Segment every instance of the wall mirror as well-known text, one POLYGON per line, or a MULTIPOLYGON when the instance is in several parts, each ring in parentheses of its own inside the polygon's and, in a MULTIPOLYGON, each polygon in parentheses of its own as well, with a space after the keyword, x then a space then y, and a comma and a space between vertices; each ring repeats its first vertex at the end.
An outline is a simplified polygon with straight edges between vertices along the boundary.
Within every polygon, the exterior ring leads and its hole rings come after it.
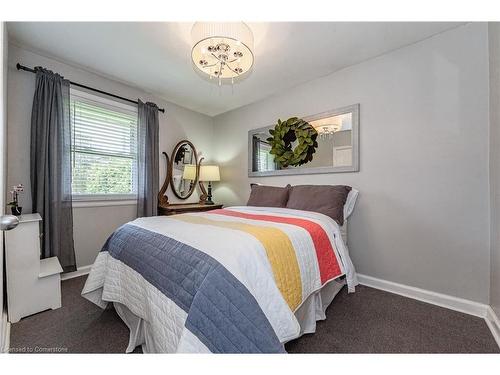
POLYGON ((317 141, 318 145, 311 161, 298 167, 290 166, 282 168, 274 162, 274 155, 270 154, 271 145, 266 141, 270 135, 269 130, 274 128, 274 125, 252 130, 248 133, 248 176, 268 176, 325 173, 354 172, 359 171, 359 103, 334 110, 302 118, 314 127, 318 133, 317 141))

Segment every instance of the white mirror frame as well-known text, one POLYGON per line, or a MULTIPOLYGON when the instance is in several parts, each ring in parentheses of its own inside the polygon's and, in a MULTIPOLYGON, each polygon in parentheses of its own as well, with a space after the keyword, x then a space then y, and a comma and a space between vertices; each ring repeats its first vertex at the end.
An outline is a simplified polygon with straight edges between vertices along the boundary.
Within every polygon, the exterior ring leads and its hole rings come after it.
POLYGON ((357 172, 359 171, 359 115, 360 104, 357 104, 352 105, 329 111, 324 112, 303 118, 306 121, 312 121, 320 119, 344 114, 348 113, 352 113, 352 165, 350 166, 299 168, 288 169, 269 171, 252 171, 252 141, 253 135, 267 131, 275 126, 273 125, 251 130, 248 133, 248 177, 257 177, 287 175, 318 174, 334 173, 357 172))

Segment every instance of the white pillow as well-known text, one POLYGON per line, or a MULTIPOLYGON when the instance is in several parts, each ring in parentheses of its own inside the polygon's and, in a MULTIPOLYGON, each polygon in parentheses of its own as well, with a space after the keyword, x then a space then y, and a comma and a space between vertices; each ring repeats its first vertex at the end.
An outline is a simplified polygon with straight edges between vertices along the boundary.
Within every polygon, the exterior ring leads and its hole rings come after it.
POLYGON ((353 188, 352 188, 347 197, 346 202, 344 205, 343 212, 344 220, 345 220, 352 214, 359 192, 359 191, 353 188))

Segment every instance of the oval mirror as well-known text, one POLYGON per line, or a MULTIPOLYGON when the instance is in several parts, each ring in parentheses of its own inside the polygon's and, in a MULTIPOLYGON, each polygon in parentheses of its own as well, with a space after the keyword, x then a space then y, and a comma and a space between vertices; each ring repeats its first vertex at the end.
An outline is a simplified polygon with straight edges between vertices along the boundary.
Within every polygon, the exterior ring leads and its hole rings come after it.
POLYGON ((172 190, 175 196, 180 199, 186 199, 191 196, 196 187, 196 183, 198 179, 198 160, 196 150, 193 144, 187 140, 183 140, 176 145, 172 153, 170 160, 170 181, 172 190))

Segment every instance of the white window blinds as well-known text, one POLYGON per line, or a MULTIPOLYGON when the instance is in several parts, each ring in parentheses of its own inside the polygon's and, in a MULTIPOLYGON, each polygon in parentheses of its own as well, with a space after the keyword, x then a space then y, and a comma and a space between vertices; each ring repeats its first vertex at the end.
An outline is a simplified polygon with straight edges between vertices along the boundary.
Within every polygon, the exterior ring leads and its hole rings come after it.
POLYGON ((258 171, 269 171, 276 170, 276 165, 274 162, 274 155, 270 154, 271 149, 271 145, 265 141, 259 140, 258 145, 258 160, 257 158, 258 166, 258 171))
POLYGON ((137 181, 137 109, 133 107, 85 93, 71 89, 72 157, 72 190, 74 199, 123 199, 135 197, 137 181))

